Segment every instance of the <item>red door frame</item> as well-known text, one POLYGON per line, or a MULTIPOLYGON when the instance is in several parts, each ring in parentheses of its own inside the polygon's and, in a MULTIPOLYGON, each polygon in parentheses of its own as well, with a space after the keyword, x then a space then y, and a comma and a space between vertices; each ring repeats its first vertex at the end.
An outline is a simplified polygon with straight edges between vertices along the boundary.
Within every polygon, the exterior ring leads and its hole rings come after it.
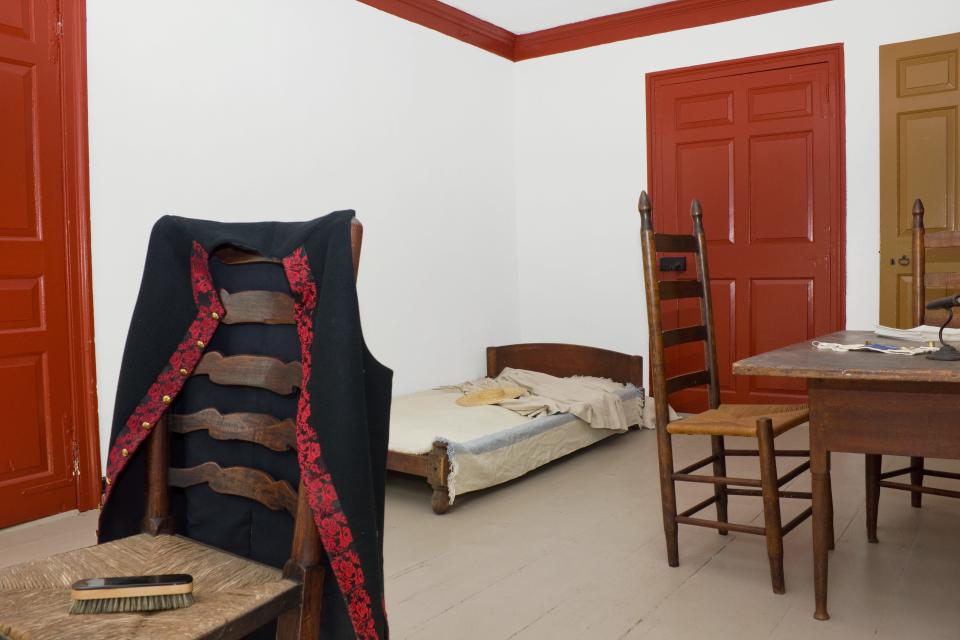
POLYGON ((77 500, 79 511, 89 510, 100 506, 101 481, 94 337, 90 241, 89 173, 86 58, 86 0, 67 0, 59 3, 62 34, 61 43, 61 85, 63 124, 64 216, 67 233, 68 268, 67 279, 71 375, 72 387, 69 391, 75 411, 68 435, 76 448, 74 455, 79 461, 79 477, 77 483, 77 500))
POLYGON ((831 197, 831 218, 832 238, 831 270, 836 276, 831 284, 831 303, 830 316, 832 329, 841 331, 845 326, 845 241, 846 237, 845 158, 845 109, 844 84, 843 43, 821 46, 658 72, 648 73, 646 79, 647 145, 648 190, 653 204, 653 211, 656 215, 657 195, 661 188, 661 176, 658 163, 654 162, 656 145, 654 119, 655 94, 659 88, 680 83, 817 63, 826 63, 829 69, 830 95, 836 98, 837 127, 832 144, 831 155, 834 160, 834 188, 831 197))

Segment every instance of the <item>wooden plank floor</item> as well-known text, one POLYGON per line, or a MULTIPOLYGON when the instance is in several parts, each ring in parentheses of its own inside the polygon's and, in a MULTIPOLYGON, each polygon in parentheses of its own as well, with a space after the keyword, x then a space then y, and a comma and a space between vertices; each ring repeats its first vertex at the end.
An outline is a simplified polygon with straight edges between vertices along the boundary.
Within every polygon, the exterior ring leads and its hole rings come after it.
MULTIPOLYGON (((960 637, 960 612, 955 595, 960 588, 960 502, 926 495, 923 510, 911 509, 908 494, 884 490, 880 504, 880 545, 867 545, 864 530, 862 457, 835 455, 834 475, 837 547, 831 558, 831 622, 812 620, 812 571, 809 521, 787 537, 785 547, 786 595, 771 593, 763 538, 735 533, 724 538, 707 529, 681 527, 679 569, 666 566, 659 508, 655 442, 652 432, 634 432, 610 440, 501 488, 461 497, 447 516, 432 515, 426 484, 413 478, 390 477, 385 545, 388 608, 393 639, 525 640, 750 639, 955 639, 960 637)), ((96 522, 95 511, 0 533, 0 565, 91 543, 96 522)), ((730 517, 760 524, 759 499, 733 498, 730 517)), ((691 460, 709 446, 704 439, 676 438, 678 453, 691 460)), ((803 427, 780 439, 780 447, 803 447, 806 434, 803 427)), ((754 461, 734 458, 730 474, 755 474, 754 461)), ((682 502, 689 505, 709 489, 684 486, 682 502)), ((799 502, 789 501, 784 518, 800 509, 799 502)), ((809 479, 801 476, 790 487, 805 488, 809 479)), ((957 469, 955 464, 942 463, 930 466, 957 469)))

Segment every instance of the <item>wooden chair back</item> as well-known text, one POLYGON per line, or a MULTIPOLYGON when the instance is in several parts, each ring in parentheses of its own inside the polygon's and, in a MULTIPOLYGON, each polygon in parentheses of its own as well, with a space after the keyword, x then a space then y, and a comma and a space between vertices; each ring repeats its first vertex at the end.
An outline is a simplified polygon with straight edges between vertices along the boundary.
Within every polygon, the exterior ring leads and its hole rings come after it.
MULTIPOLYGON (((296 449, 296 428, 293 420, 276 418, 270 415, 244 412, 223 414, 214 406, 189 414, 167 414, 156 424, 148 446, 146 461, 147 475, 146 511, 141 529, 153 535, 175 532, 170 505, 169 487, 186 488, 205 483, 214 492, 244 497, 275 511, 284 510, 294 518, 294 533, 290 558, 284 566, 284 577, 303 583, 302 605, 298 612, 286 612, 279 620, 278 637, 312 637, 319 629, 319 620, 309 618, 320 611, 323 577, 321 559, 322 547, 302 481, 296 492, 286 480, 277 480, 259 469, 239 466, 224 468, 211 461, 189 468, 170 468, 169 433, 185 434, 202 430, 214 439, 250 442, 278 452, 296 449)), ((301 386, 301 365, 299 361, 284 362, 276 358, 251 355, 225 356, 215 350, 204 354, 191 376, 205 375, 215 384, 262 388, 281 395, 288 395, 301 386)), ((221 289, 220 298, 225 310, 222 323, 295 324, 293 298, 285 293, 269 291, 241 291, 232 293, 221 289)), ((214 253, 213 257, 227 264, 281 263, 279 260, 225 246, 214 253)), ((354 218, 351 230, 354 276, 358 274, 363 226, 354 218)))
POLYGON ((651 204, 646 191, 641 194, 638 207, 641 218, 641 240, 644 265, 652 384, 658 429, 665 429, 669 419, 668 398, 670 394, 685 389, 704 385, 708 386, 708 404, 711 409, 718 408, 720 401, 718 371, 705 236, 702 221, 702 209, 698 200, 694 199, 691 206, 691 215, 693 219, 693 235, 657 233, 653 229, 651 204), (665 351, 669 347, 696 342, 704 342, 704 369, 671 377, 666 376, 665 351), (673 329, 663 329, 663 317, 661 305, 663 301, 698 297, 702 324, 673 329), (693 253, 697 269, 697 279, 659 280, 658 253, 693 253))
MULTIPOLYGON (((924 324, 939 326, 946 320, 948 313, 944 310, 925 310, 927 287, 945 290, 943 296, 960 293, 960 273, 952 272, 926 272, 926 248, 960 248, 960 233, 952 231, 926 233, 924 225, 924 207, 921 199, 916 199, 913 206, 912 247, 912 281, 913 285, 912 318, 916 326, 924 324)), ((960 327, 960 317, 956 314, 948 326, 953 327, 960 327)))

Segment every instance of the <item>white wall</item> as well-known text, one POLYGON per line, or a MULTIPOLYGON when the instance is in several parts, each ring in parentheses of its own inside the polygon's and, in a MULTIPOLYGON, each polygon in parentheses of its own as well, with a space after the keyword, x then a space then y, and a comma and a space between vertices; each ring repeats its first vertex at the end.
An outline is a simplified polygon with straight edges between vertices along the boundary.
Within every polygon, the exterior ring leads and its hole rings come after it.
POLYGON ((91 0, 88 4, 88 56, 93 270, 99 400, 104 457, 123 345, 140 280, 149 230, 155 219, 166 213, 220 220, 305 220, 341 208, 355 208, 365 225, 360 294, 366 337, 372 351, 396 372, 395 391, 402 392, 463 379, 483 373, 485 345, 514 341, 518 333, 514 194, 513 141, 513 70, 511 62, 351 0, 91 0))
POLYGON ((847 321, 850 328, 874 325, 878 304, 878 45, 960 30, 956 0, 837 0, 794 10, 648 37, 513 64, 474 47, 351 0, 89 0, 88 5, 88 54, 94 290, 101 428, 106 442, 123 343, 139 283, 149 227, 163 213, 227 220, 306 219, 340 208, 356 208, 366 228, 359 292, 370 349, 396 371, 395 391, 400 393, 481 374, 485 345, 525 340, 574 342, 645 354, 647 345, 636 197, 646 184, 645 73, 835 42, 845 43, 847 136, 847 321))
POLYGON ((520 323, 523 340, 559 340, 647 354, 647 332, 636 199, 647 183, 645 73, 838 42, 844 43, 846 88, 847 275, 846 312, 848 328, 871 328, 878 319, 879 236, 878 45, 960 31, 960 10, 956 0, 835 0, 811 6, 708 26, 636 39, 518 63, 517 72, 516 166, 520 291, 520 323))

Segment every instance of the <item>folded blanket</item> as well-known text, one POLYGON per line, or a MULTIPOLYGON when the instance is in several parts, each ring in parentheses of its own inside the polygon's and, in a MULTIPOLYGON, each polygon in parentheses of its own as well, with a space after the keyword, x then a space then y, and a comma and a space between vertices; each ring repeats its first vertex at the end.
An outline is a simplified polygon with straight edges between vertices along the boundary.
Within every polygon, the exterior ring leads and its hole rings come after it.
MULTIPOLYGON (((493 389, 520 387, 526 390, 527 394, 517 398, 500 400, 497 405, 531 418, 568 412, 596 428, 624 431, 637 421, 630 419, 624 405, 615 392, 624 388, 623 384, 607 379, 583 376, 561 378, 538 372, 509 368, 505 368, 497 378, 485 378, 456 386, 466 395, 493 389)), ((638 399, 638 412, 629 412, 634 415, 643 415, 643 401, 638 399)))

